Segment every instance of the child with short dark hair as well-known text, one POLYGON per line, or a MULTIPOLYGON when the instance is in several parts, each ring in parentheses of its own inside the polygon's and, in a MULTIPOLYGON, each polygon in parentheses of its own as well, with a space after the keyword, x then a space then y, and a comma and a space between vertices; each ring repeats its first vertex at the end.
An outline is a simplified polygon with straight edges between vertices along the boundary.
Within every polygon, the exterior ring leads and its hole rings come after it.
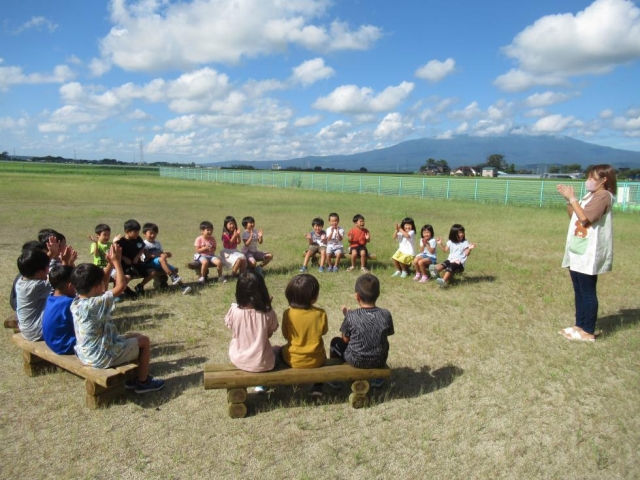
POLYGON ((365 218, 360 214, 356 214, 353 218, 354 227, 348 232, 349 248, 349 252, 351 256, 351 266, 346 270, 351 271, 355 270, 356 258, 360 256, 361 272, 364 273, 369 273, 369 271, 366 267, 366 263, 368 255, 367 245, 370 241, 370 233, 365 227, 365 218))
POLYGON ((208 221, 202 221, 199 226, 201 235, 197 237, 194 244, 196 251, 193 259, 201 264, 200 276, 198 282, 204 286, 208 275, 209 265, 217 266, 218 276, 218 280, 222 282, 227 282, 223 275, 223 265, 222 260, 215 255, 217 245, 213 233, 214 227, 212 223, 208 221))
POLYGON ((330 272, 338 272, 340 260, 344 254, 344 248, 342 242, 345 232, 343 228, 339 224, 340 220, 338 214, 334 212, 330 213, 328 218, 330 226, 326 229, 327 245, 326 251, 327 261, 327 270, 330 272), (334 266, 330 265, 333 257, 335 257, 335 261, 334 266))
MULTIPOLYGON (((111 229, 108 224, 97 224, 94 230, 96 236, 88 235, 89 240, 91 240, 90 253, 93 258, 93 263, 103 269, 107 267, 108 263, 106 256, 110 249, 112 242, 110 241, 111 229)), ((118 236, 113 240, 118 241, 122 236, 118 236)))
POLYGON ((243 243, 242 253, 244 254, 247 260, 247 266, 250 268, 255 269, 259 268, 258 273, 261 273, 261 268, 267 265, 273 258, 272 254, 258 250, 258 244, 263 244, 263 230, 259 229, 255 232, 255 217, 247 216, 242 219, 242 225, 245 230, 242 234, 241 239, 243 243), (262 262, 261 267, 257 267, 258 260, 262 262))
MULTIPOLYGON (((139 234, 141 229, 140 223, 133 219, 129 219, 124 224, 125 235, 114 243, 120 246, 122 251, 121 260, 127 284, 135 277, 143 277, 142 287, 137 286, 135 291, 142 293, 145 284, 153 278, 153 274, 149 275, 141 260, 145 250, 145 244, 139 234)), ((131 298, 137 298, 137 293, 126 287, 123 292, 131 298)))
MULTIPOLYGON (((326 356, 322 336, 328 332, 328 321, 326 311, 314 306, 318 298, 320 287, 318 281, 314 276, 307 274, 300 274, 292 278, 284 291, 290 307, 283 312, 282 333, 287 342, 282 348, 282 359, 293 368, 314 368, 322 366, 326 360, 326 356)), ((309 392, 309 396, 322 397, 322 384, 315 384, 309 392)))
MULTIPOLYGON (((360 308, 351 311, 345 306, 341 307, 345 318, 340 328, 343 336, 332 338, 330 346, 330 357, 335 358, 342 358, 349 364, 357 368, 381 368, 385 366, 388 357, 389 347, 388 337, 394 334, 392 315, 388 310, 377 307, 376 302, 380 294, 380 284, 378 278, 371 274, 364 274, 357 278, 355 285, 355 298, 360 308)), ((378 388, 382 386, 382 379, 375 379, 371 381, 371 387, 378 388)), ((332 382, 331 385, 340 388, 341 384, 332 382)))
MULTIPOLYGON (((171 252, 164 251, 160 242, 156 240, 159 230, 157 225, 149 222, 144 224, 142 231, 144 236, 145 250, 142 260, 146 269, 155 271, 159 273, 164 272, 172 281, 173 285, 183 286, 182 278, 178 275, 178 269, 168 263, 167 259, 172 257, 171 252)), ((191 291, 191 287, 187 286, 182 289, 182 293, 186 294, 191 291)))
POLYGON ((74 269, 70 266, 56 265, 49 270, 49 281, 54 290, 53 294, 48 297, 44 311, 42 323, 43 338, 48 347, 55 353, 59 355, 75 354, 76 336, 70 307, 76 292, 70 280, 74 269))
POLYGON ((305 253, 305 257, 300 272, 305 272, 308 270, 307 266, 310 260, 316 253, 320 252, 320 258, 318 272, 324 272, 324 264, 326 260, 326 245, 327 239, 326 232, 323 230, 324 222, 321 218, 317 217, 311 221, 312 231, 304 235, 308 242, 308 247, 305 253))
POLYGON ((122 263, 122 250, 118 244, 113 244, 107 257, 110 264, 116 272, 114 289, 105 292, 104 277, 109 274, 93 264, 81 264, 72 273, 71 282, 78 295, 74 298, 71 307, 76 335, 76 354, 82 363, 95 368, 108 368, 138 360, 138 378, 127 381, 125 387, 139 394, 160 390, 164 385, 164 381, 149 376, 150 350, 151 346, 149 338, 138 333, 130 333, 124 336, 119 335, 111 317, 116 297, 124 292, 127 283, 122 263))
POLYGON ((438 284, 441 288, 447 287, 455 274, 464 272, 466 260, 477 244, 467 242, 464 226, 455 223, 450 229, 449 238, 444 246, 442 240, 439 236, 436 241, 443 251, 449 253, 448 259, 440 264, 429 266, 429 272, 431 277, 435 279, 438 284), (442 279, 440 277, 440 272, 444 272, 442 279))

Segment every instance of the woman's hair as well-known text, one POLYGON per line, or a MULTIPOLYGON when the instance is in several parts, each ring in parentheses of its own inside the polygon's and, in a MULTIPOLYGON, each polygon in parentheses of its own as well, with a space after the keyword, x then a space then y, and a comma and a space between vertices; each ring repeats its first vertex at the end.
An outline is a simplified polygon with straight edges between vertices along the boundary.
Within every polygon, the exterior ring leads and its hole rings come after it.
POLYGON ((413 219, 409 217, 405 217, 401 222, 401 229, 405 230, 404 229, 405 224, 410 224, 412 228, 412 229, 415 233, 416 229, 415 224, 413 219))
POLYGON ((223 233, 226 233, 230 235, 233 234, 228 230, 227 225, 229 222, 233 222, 236 226, 236 230, 237 228, 237 223, 236 219, 232 216, 226 216, 223 223, 223 233))
POLYGON ((425 231, 429 231, 431 235, 431 239, 435 237, 433 226, 429 224, 425 224, 421 229, 420 236, 422 238, 425 231))
POLYGON ((262 276, 250 271, 244 271, 239 277, 236 284, 236 301, 239 306, 244 308, 250 306, 254 309, 261 312, 266 313, 272 310, 270 296, 265 282, 262 276))
POLYGON ((459 238, 458 237, 458 233, 461 232, 465 233, 465 231, 464 227, 460 224, 454 224, 451 228, 449 235, 449 240, 453 243, 461 243, 459 238))
POLYGON ((78 294, 83 295, 87 294, 97 285, 104 281, 104 271, 99 267, 93 264, 84 263, 75 268, 71 276, 71 283, 78 294))
POLYGON ((304 309, 309 309, 318 297, 320 287, 318 281, 313 275, 307 274, 299 274, 292 278, 285 289, 285 295, 288 301, 290 307, 304 309))
POLYGON ((593 165, 588 167, 586 171, 586 178, 588 179, 592 176, 596 177, 600 179, 606 179, 606 182, 604 184, 604 188, 612 194, 616 196, 617 190, 617 181, 615 169, 611 165, 607 164, 601 164, 597 165, 593 165))

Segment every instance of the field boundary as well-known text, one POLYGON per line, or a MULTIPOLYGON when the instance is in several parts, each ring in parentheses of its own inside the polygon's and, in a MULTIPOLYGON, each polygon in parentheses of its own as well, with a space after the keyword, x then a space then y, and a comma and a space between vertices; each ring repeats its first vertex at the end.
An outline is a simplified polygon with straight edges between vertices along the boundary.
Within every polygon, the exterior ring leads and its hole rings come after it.
MULTIPOLYGON (((584 182, 554 179, 528 180, 492 178, 455 178, 436 176, 406 176, 297 172, 286 171, 209 169, 201 168, 176 168, 160 167, 160 177, 211 182, 252 185, 281 188, 298 188, 331 192, 342 192, 388 196, 462 200, 474 202, 524 206, 551 207, 564 206, 565 200, 556 192, 556 184, 561 183, 573 183, 579 198, 585 194, 584 182)), ((619 182, 615 208, 624 211, 640 211, 640 182, 619 182)))

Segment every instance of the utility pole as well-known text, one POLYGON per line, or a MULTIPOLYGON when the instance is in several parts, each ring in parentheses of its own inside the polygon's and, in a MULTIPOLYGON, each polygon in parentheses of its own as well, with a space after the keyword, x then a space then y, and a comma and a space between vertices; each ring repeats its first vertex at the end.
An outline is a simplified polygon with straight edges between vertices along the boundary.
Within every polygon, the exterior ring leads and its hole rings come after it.
POLYGON ((142 164, 144 160, 143 153, 143 143, 144 142, 140 141, 140 146, 139 144, 140 152, 140 163, 142 164))

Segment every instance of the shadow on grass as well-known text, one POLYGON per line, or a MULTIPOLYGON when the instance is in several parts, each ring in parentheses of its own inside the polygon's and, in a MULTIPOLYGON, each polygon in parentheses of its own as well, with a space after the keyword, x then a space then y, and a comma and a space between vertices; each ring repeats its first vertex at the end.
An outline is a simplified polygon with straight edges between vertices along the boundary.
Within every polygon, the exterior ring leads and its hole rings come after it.
MULTIPOLYGON (((370 389, 368 395, 371 406, 397 399, 415 398, 447 387, 452 384, 455 379, 463 374, 464 370, 456 366, 447 366, 432 370, 427 366, 423 366, 417 371, 408 367, 393 368, 391 376, 379 389, 370 389)), ((259 394, 249 393, 246 402, 248 410, 247 416, 253 416, 262 413, 283 408, 296 408, 313 405, 348 403, 349 396, 351 393, 350 382, 345 382, 342 388, 336 390, 325 384, 322 398, 314 400, 307 395, 311 384, 287 385, 272 388, 265 394, 259 394)))
POLYGON ((640 322, 640 309, 623 309, 616 313, 598 318, 597 323, 597 329, 601 329, 605 336, 612 334, 618 330, 626 328, 640 322))
POLYGON ((172 314, 168 313, 159 313, 155 314, 148 314, 127 316, 123 318, 116 317, 114 320, 117 324, 118 330, 120 332, 126 332, 133 329, 134 327, 143 325, 147 328, 155 328, 152 322, 165 319, 172 317, 172 314))
POLYGON ((157 305, 145 303, 134 301, 132 302, 128 300, 128 303, 123 305, 118 303, 114 311, 115 315, 125 314, 143 311, 147 311, 153 309, 157 307, 157 305))
POLYGON ((452 283, 456 284, 461 283, 461 284, 468 283, 492 283, 496 281, 496 277, 491 275, 464 275, 463 277, 457 278, 454 275, 454 279, 452 283))
MULTIPOLYGON (((159 410, 161 406, 179 397, 186 391, 195 388, 201 388, 203 379, 202 372, 201 371, 173 378, 167 379, 165 386, 162 390, 142 395, 133 393, 127 394, 127 401, 134 403, 142 408, 159 410)), ((152 373, 160 377, 164 371, 165 374, 172 369, 183 369, 187 364, 196 363, 201 363, 206 359, 202 357, 188 357, 182 361, 170 362, 160 362, 151 364, 152 373), (166 365, 166 369, 161 368, 163 363, 176 365, 166 365)))

